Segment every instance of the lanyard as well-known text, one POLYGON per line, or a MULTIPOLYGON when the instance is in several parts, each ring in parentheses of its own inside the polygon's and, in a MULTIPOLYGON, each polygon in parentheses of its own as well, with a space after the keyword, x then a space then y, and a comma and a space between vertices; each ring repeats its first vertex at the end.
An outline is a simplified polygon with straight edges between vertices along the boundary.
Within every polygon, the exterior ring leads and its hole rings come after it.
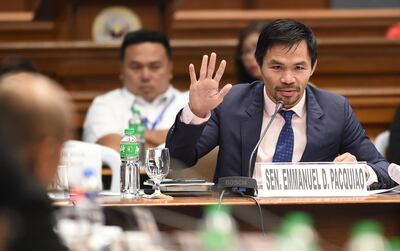
POLYGON ((161 112, 157 117, 153 123, 149 126, 149 122, 147 118, 143 118, 144 128, 145 126, 146 130, 154 130, 156 127, 161 121, 166 111, 171 104, 172 104, 175 99, 175 95, 176 97, 175 93, 169 102, 168 102, 161 112))

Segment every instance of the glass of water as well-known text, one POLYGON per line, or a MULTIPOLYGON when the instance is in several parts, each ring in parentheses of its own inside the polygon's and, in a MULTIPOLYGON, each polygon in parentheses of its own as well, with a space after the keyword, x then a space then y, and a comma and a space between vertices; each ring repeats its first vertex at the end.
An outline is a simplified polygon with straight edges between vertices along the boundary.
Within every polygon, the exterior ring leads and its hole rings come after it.
POLYGON ((165 195, 161 193, 160 186, 161 181, 166 177, 169 171, 170 163, 170 159, 169 152, 168 148, 150 148, 146 150, 145 167, 146 172, 149 177, 153 180, 154 184, 154 193, 150 195, 144 196, 147 198, 172 198, 171 196, 165 195))
POLYGON ((65 165, 59 165, 58 168, 56 176, 52 184, 49 185, 48 190, 49 197, 55 200, 69 199, 69 194, 68 173, 68 167, 65 165))

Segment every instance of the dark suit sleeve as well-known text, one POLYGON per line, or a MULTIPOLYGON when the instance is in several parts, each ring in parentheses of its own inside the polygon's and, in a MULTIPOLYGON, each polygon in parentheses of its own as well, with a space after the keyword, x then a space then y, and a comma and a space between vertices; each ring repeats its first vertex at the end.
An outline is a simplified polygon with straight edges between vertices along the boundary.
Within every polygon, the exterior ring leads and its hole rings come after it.
POLYGON ((366 161, 374 170, 377 175, 379 184, 377 188, 387 188, 395 186, 397 184, 388 176, 388 166, 389 164, 384 158, 377 150, 373 144, 367 136, 364 130, 358 121, 353 112, 347 100, 344 104, 345 124, 344 130, 342 135, 342 141, 341 152, 348 152, 356 156, 357 160, 362 161, 366 161))
POLYGON ((387 152, 387 158, 389 162, 393 162, 397 164, 400 164, 400 107, 398 107, 396 111, 395 117, 390 127, 390 133, 389 146, 387 152))
POLYGON ((172 158, 180 160, 188 166, 192 166, 196 164, 199 159, 213 149, 218 143, 219 128, 218 125, 218 118, 213 110, 210 120, 200 125, 194 125, 186 124, 180 121, 182 109, 177 115, 174 125, 169 130, 166 141, 166 147, 169 148, 170 154, 172 158))

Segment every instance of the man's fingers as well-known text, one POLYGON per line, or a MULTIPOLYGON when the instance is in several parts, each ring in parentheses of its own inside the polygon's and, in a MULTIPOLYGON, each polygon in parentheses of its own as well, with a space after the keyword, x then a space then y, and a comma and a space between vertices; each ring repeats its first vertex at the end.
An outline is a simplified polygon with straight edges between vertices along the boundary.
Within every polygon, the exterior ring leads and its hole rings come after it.
POLYGON ((191 81, 190 85, 193 85, 197 81, 195 69, 193 64, 190 64, 189 67, 190 81, 191 81))
POLYGON ((347 157, 348 153, 343 153, 345 154, 342 154, 338 156, 334 159, 334 162, 344 162, 347 157))
POLYGON ((226 61, 224 60, 222 60, 216 73, 214 79, 216 82, 220 82, 221 79, 225 69, 226 65, 226 61))
POLYGON ((211 54, 208 66, 207 74, 207 78, 212 78, 213 74, 214 74, 216 59, 216 53, 212 52, 214 53, 211 53, 211 54))
POLYGON ((347 152, 343 154, 336 157, 333 162, 357 162, 357 160, 355 156, 347 152))
POLYGON ((219 90, 218 97, 221 101, 230 90, 232 87, 232 85, 231 84, 226 84, 220 91, 219 90))
POLYGON ((208 56, 207 55, 203 55, 202 62, 200 70, 200 73, 199 80, 201 80, 205 79, 207 71, 208 56))

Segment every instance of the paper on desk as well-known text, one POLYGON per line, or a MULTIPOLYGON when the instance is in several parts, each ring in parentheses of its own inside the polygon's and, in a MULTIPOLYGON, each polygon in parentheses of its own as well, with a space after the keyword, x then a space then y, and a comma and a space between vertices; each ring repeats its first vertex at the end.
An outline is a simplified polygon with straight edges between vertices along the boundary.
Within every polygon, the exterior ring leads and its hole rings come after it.
MULTIPOLYGON (((119 192, 114 192, 107 190, 99 192, 99 195, 104 196, 121 196, 121 193, 119 192)), ((144 194, 143 190, 140 190, 139 192, 139 196, 142 196, 144 194)))
POLYGON ((382 194, 386 193, 395 194, 400 194, 400 185, 398 185, 394 187, 389 189, 383 189, 371 190, 367 191, 367 195, 382 194))
POLYGON ((118 192, 114 192, 106 190, 107 191, 102 191, 98 193, 102 196, 120 196, 120 193, 118 192))

